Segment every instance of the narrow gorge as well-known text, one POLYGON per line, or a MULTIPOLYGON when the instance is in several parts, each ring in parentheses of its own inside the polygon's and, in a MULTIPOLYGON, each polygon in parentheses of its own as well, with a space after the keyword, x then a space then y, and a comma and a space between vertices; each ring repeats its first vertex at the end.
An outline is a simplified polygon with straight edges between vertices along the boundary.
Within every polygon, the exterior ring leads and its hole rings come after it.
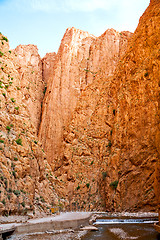
POLYGON ((160 104, 159 94, 160 82, 160 2, 156 0, 151 0, 150 4, 140 19, 136 30, 133 34, 127 31, 119 32, 113 29, 108 29, 99 38, 73 27, 67 29, 61 42, 58 53, 48 53, 42 60, 39 55, 37 47, 33 45, 19 46, 15 50, 10 50, 8 40, 4 35, 0 34, 0 142, 0 214, 25 214, 31 211, 35 214, 39 212, 50 212, 51 207, 56 207, 62 210, 100 211, 152 211, 157 212, 160 208, 160 196, 159 192, 160 180, 160 151, 159 147, 160 139, 159 113, 160 104))

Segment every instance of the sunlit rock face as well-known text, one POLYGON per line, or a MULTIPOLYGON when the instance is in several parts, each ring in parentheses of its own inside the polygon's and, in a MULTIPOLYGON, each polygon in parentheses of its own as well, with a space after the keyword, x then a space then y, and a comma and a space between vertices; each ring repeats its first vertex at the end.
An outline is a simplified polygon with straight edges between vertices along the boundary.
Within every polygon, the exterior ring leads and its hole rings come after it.
MULTIPOLYGON (((153 1, 144 13, 134 34, 131 38, 125 52, 123 46, 121 54, 120 40, 124 43, 130 33, 123 33, 119 34, 112 30, 108 30, 105 34, 98 38, 93 39, 89 49, 90 53, 87 60, 88 64, 85 68, 86 73, 85 78, 87 87, 82 88, 80 97, 72 114, 71 120, 64 124, 65 129, 63 134, 64 144, 58 154, 48 155, 50 162, 53 162, 57 177, 62 180, 62 194, 68 197, 70 204, 70 208, 86 209, 89 210, 95 209, 116 210, 120 211, 124 210, 133 211, 142 210, 146 211, 157 210, 157 205, 153 188, 155 177, 155 166, 159 158, 157 150, 156 136, 157 132, 158 97, 159 67, 159 2, 153 1), (58 160, 55 163, 53 160, 55 156, 59 156, 58 160), (107 46, 110 46, 110 53, 114 53, 111 58, 107 46), (113 49, 109 44, 113 43, 113 49)), ((56 140, 56 134, 48 130, 49 134, 54 134, 56 140)), ((52 109, 50 104, 50 114, 52 109)), ((46 108, 44 104, 44 113, 46 108)))
POLYGON ((54 188, 55 180, 54 175, 48 163, 40 142, 38 142, 37 133, 40 122, 41 110, 41 106, 43 98, 44 85, 42 77, 42 63, 38 53, 37 47, 32 45, 24 46, 20 45, 14 50, 10 50, 9 47, 8 39, 2 35, 0 35, 0 111, 0 214, 27 214, 28 211, 32 210, 35 214, 38 212, 49 212, 49 209, 54 205, 59 204, 60 200, 57 195, 54 188))
POLYGON ((160 209, 160 196, 159 192, 160 184, 160 125, 159 97, 160 77, 160 1, 152 0, 150 4, 141 18, 134 34, 127 32, 118 32, 112 29, 108 30, 98 38, 86 32, 73 28, 67 29, 57 54, 49 52, 42 60, 38 53, 37 47, 33 45, 19 46, 14 50, 9 49, 8 39, 0 34, 0 108, 1 112, 0 123, 0 214, 17 213, 25 214, 29 210, 36 212, 49 212, 50 208, 54 206, 70 210, 145 211, 155 211, 160 209))
POLYGON ((90 84, 95 81, 97 75, 112 76, 120 56, 122 53, 125 45, 131 33, 127 32, 119 33, 112 29, 108 30, 98 38, 95 37, 86 32, 72 28, 68 28, 62 40, 58 53, 54 62, 54 66, 51 71, 48 84, 44 102, 42 112, 42 120, 39 133, 39 137, 47 154, 47 159, 53 169, 58 167, 58 163, 57 161, 63 154, 63 133, 64 129, 69 123, 71 119, 78 100, 83 90, 90 84))
POLYGON ((47 87, 47 83, 52 80, 54 66, 56 57, 56 53, 54 52, 52 53, 47 53, 43 59, 42 60, 42 75, 45 85, 45 87, 47 87))

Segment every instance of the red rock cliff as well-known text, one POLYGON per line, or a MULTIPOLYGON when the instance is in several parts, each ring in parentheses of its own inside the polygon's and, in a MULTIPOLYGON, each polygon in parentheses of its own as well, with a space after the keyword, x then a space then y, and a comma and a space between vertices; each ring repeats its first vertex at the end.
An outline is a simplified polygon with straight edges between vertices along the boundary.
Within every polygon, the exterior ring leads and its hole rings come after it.
POLYGON ((26 214, 29 210, 33 210, 33 212, 47 212, 49 207, 58 205, 60 200, 57 195, 54 189, 55 180, 58 186, 58 182, 55 178, 50 166, 46 160, 46 157, 41 145, 38 141, 36 133, 40 122, 41 108, 41 103, 43 99, 43 94, 44 86, 42 78, 42 66, 40 56, 39 58, 37 47, 32 45, 24 46, 19 46, 14 50, 9 50, 8 39, 0 34, 0 110, 0 194, 0 214, 9 214, 13 213, 26 214))
POLYGON ((71 118, 82 90, 89 84, 93 82, 96 77, 96 75, 102 73, 107 76, 112 75, 116 66, 124 44, 130 35, 130 32, 119 33, 112 29, 107 31, 101 36, 98 39, 86 32, 72 28, 68 28, 62 40, 52 71, 52 76, 48 84, 42 111, 42 120, 39 133, 39 137, 47 154, 47 158, 53 169, 57 165, 57 161, 63 153, 63 148, 62 144, 64 128, 67 126, 71 118))
MULTIPOLYGON (((70 207, 84 209, 131 210, 155 210, 157 206, 153 187, 154 181, 155 165, 159 158, 157 151, 155 138, 157 131, 158 100, 157 95, 158 91, 159 67, 159 43, 160 45, 159 20, 160 14, 159 1, 151 1, 151 3, 141 18, 137 29, 129 42, 126 52, 120 60, 115 72, 114 77, 108 78, 105 74, 105 57, 100 66, 104 65, 104 69, 98 70, 94 80, 83 90, 74 112, 72 120, 64 134, 64 156, 58 164, 60 167, 55 174, 63 180, 64 192, 70 202, 70 207)), ((105 48, 101 59, 105 56, 105 48)), ((98 51, 95 57, 98 58, 98 51)), ((95 55, 94 52, 89 55, 95 55)), ((96 68, 91 69, 94 72, 96 68)), ((87 68, 88 72, 91 68, 87 68)))

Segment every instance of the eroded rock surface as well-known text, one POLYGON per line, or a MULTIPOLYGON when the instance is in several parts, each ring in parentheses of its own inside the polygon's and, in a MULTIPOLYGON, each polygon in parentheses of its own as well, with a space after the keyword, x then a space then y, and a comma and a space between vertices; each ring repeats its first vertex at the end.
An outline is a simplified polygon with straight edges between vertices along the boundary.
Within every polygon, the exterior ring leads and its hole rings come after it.
POLYGON ((9 49, 8 39, 2 35, 0 35, 0 90, 0 173, 0 214, 6 214, 15 213, 26 214, 29 210, 43 212, 48 212, 51 206, 60 204, 59 199, 54 189, 55 181, 54 175, 46 159, 41 143, 38 142, 37 135, 37 131, 40 120, 41 110, 41 103, 43 98, 43 94, 42 67, 41 61, 36 47, 32 45, 17 47, 15 51, 9 49))
POLYGON ((114 71, 121 53, 125 44, 131 33, 127 32, 119 33, 112 29, 106 31, 103 35, 98 38, 95 37, 86 32, 72 28, 68 28, 62 40, 58 53, 54 62, 53 74, 48 84, 44 102, 42 112, 42 120, 39 133, 39 138, 42 142, 42 144, 47 154, 47 159, 53 169, 59 167, 57 165, 57 161, 63 154, 63 147, 62 143, 63 139, 63 131, 70 121, 78 100, 83 90, 88 85, 92 83, 99 74, 106 76, 112 75, 114 71))
POLYGON ((150 4, 141 18, 138 26, 134 34, 127 32, 118 32, 112 29, 108 30, 98 38, 86 32, 72 28, 67 29, 57 54, 53 53, 47 54, 41 61, 36 45, 19 46, 14 50, 9 50, 8 39, 0 34, 0 108, 1 112, 0 123, 0 214, 17 213, 25 213, 29 210, 47 212, 52 206, 65 207, 70 210, 82 210, 135 211, 139 210, 150 211, 160 209, 160 196, 159 192, 160 182, 160 153, 159 146, 160 138, 159 115, 160 44, 160 1, 152 0, 150 4))
POLYGON ((157 99, 159 76, 159 46, 160 42, 159 35, 159 22, 160 17, 159 10, 159 2, 151 2, 151 3, 141 18, 137 29, 129 42, 126 52, 121 58, 115 72, 113 77, 108 77, 103 70, 97 72, 94 80, 83 91, 74 112, 72 120, 68 127, 64 133, 64 154, 57 166, 61 166, 57 171, 57 176, 63 179, 64 191, 68 196, 70 203, 70 207, 76 209, 97 209, 116 210, 120 211, 125 210, 156 210, 156 201, 153 187, 154 183, 155 164, 158 160, 155 138, 157 131, 158 97, 157 99))

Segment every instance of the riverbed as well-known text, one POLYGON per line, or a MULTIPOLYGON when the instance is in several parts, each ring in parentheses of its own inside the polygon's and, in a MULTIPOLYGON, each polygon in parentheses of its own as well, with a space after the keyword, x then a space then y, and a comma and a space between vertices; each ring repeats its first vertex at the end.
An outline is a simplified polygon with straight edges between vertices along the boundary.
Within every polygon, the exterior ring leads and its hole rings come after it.
MULTIPOLYGON (((19 235, 14 235, 7 240, 96 240, 125 240, 130 240, 134 239, 141 240, 160 240, 160 235, 155 231, 154 227, 154 223, 157 223, 158 221, 157 215, 153 214, 144 213, 128 214, 127 213, 123 214, 117 214, 98 213, 98 216, 96 213, 96 220, 93 224, 98 228, 98 231, 90 232, 70 229, 54 230, 43 232, 36 232, 27 234, 19 235)), ((41 221, 45 220, 42 217, 41 221)), ((77 212, 76 214, 81 214, 77 212)))

